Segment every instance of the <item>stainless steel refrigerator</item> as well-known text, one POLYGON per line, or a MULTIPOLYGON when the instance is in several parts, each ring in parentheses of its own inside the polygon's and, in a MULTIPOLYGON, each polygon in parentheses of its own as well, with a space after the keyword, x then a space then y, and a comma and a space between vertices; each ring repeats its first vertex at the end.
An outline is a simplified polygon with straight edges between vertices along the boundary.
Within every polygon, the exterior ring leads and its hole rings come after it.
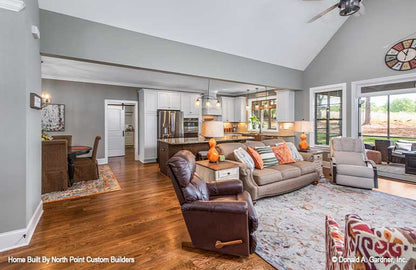
POLYGON ((183 112, 176 110, 158 110, 158 139, 175 138, 180 138, 184 137, 184 129, 183 112))

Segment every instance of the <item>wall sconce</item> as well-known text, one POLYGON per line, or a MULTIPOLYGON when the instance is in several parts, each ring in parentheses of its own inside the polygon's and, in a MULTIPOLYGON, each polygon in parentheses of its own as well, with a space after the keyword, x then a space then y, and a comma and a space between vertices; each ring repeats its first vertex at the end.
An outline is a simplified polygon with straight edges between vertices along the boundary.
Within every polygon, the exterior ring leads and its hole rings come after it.
POLYGON ((42 104, 46 106, 47 105, 50 103, 51 99, 49 94, 47 93, 42 93, 42 104))

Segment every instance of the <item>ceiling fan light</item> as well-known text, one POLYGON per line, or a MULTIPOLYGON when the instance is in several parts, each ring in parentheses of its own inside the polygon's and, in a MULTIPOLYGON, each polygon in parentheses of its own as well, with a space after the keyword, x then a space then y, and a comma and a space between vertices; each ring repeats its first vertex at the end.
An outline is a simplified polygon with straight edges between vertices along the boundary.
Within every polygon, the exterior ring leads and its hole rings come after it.
POLYGON ((341 0, 339 6, 340 10, 339 14, 342 16, 348 16, 352 15, 358 11, 360 10, 360 4, 361 0, 341 0))

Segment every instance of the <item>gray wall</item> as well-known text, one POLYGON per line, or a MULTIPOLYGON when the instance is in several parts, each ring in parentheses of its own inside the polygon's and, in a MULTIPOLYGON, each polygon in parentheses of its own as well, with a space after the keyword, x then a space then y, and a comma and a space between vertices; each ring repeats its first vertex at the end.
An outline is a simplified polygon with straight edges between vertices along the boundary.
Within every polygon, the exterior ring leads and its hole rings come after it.
POLYGON ((358 17, 351 16, 304 72, 304 91, 300 91, 296 92, 296 119, 309 118, 309 88, 339 83, 347 82, 347 110, 348 120, 347 128, 349 136, 351 128, 350 122, 351 108, 351 82, 355 81, 402 74, 413 72, 399 72, 389 69, 384 62, 384 56, 388 49, 383 47, 416 31, 416 18, 415 14, 416 6, 416 1, 412 0, 364 0, 366 7, 366 15, 358 17))
POLYGON ((73 82, 56 80, 42 79, 42 87, 43 91, 47 92, 51 95, 52 103, 61 104, 65 104, 65 131, 50 133, 51 135, 70 134, 73 136, 73 145, 87 145, 92 146, 94 139, 97 135, 101 135, 103 139, 100 142, 97 158, 104 158, 104 142, 106 138, 104 136, 104 99, 132 100, 137 100, 137 88, 126 87, 105 85, 87 83, 73 82))
POLYGON ((0 176, 0 233, 18 229, 25 228, 40 201, 41 187, 41 172, 40 111, 29 108, 29 92, 41 93, 39 41, 32 38, 31 31, 31 25, 38 25, 38 10, 37 1, 27 0, 25 9, 19 13, 0 9, 0 35, 5 42, 0 42, 0 92, 2 97, 0 101, 0 120, 1 124, 0 135, 0 146, 4 155, 0 155, 0 176))
POLYGON ((262 62, 185 44, 138 33, 80 19, 48 11, 41 10, 40 19, 42 36, 41 43, 41 53, 62 56, 112 63, 130 66, 167 71, 185 74, 257 84, 293 89, 302 89, 302 71, 295 70, 262 62))

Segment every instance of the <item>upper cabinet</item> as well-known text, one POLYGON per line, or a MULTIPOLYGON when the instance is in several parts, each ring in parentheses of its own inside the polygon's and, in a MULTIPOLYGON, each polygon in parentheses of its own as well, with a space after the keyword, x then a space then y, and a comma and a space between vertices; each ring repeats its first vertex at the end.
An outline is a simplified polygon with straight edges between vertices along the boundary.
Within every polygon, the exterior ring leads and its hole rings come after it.
POLYGON ((221 98, 222 104, 222 118, 223 122, 245 122, 247 121, 246 112, 246 98, 244 97, 223 97, 221 98))
POLYGON ((180 110, 184 113, 184 117, 195 118, 200 116, 202 112, 201 106, 202 107, 201 95, 192 93, 181 93, 180 95, 181 101, 181 105, 180 110), (199 98, 200 102, 198 106, 196 102, 199 98))
POLYGON ((145 108, 145 113, 148 114, 155 114, 157 113, 158 105, 158 93, 152 90, 143 90, 143 100, 145 100, 144 104, 145 108))
POLYGON ((247 100, 246 97, 237 97, 235 98, 234 99, 234 111, 235 115, 234 120, 237 122, 247 122, 247 117, 246 104, 247 100))
POLYGON ((223 97, 221 98, 222 114, 222 118, 223 122, 235 122, 234 105, 234 98, 230 97, 223 97))
POLYGON ((181 97, 180 93, 174 92, 158 92, 158 109, 176 110, 180 110, 181 108, 181 97))
POLYGON ((277 118, 278 122, 294 122, 294 110, 295 94, 293 90, 279 90, 275 92, 277 93, 277 118))

